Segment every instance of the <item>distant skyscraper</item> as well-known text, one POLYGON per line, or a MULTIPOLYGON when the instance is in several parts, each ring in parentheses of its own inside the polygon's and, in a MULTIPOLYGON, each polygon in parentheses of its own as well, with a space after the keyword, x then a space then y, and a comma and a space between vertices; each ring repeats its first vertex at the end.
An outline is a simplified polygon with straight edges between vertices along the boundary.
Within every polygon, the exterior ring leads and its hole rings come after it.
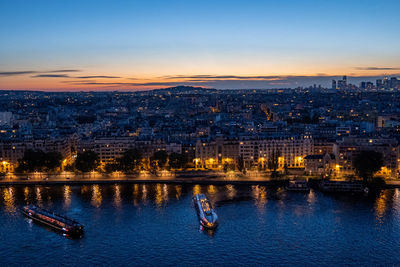
POLYGON ((388 77, 384 77, 383 83, 383 87, 386 89, 390 88, 389 87, 389 82, 388 77))
POLYGON ((337 89, 344 89, 343 80, 338 80, 337 85, 337 89))
POLYGON ((397 84, 398 80, 396 77, 392 77, 390 80, 390 88, 395 88, 397 84))
POLYGON ((336 81, 337 80, 332 80, 332 89, 336 90, 335 89, 337 88, 336 81))
POLYGON ((377 79, 376 82, 376 86, 378 89, 382 87, 382 79, 377 79))
POLYGON ((347 76, 343 76, 343 79, 342 80, 338 80, 337 85, 337 89, 347 89, 347 76))

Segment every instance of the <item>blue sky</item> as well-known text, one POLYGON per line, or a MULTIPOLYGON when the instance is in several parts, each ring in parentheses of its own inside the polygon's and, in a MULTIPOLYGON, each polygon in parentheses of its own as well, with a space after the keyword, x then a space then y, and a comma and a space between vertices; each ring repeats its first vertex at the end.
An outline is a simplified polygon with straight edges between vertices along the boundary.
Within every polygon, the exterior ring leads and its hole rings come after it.
POLYGON ((399 1, 188 1, 58 1, 0 0, 0 89, 50 89, 115 88, 128 89, 160 87, 178 84, 189 84, 225 88, 248 88, 293 87, 299 85, 307 85, 317 82, 327 85, 332 78, 341 75, 374 77, 400 73, 400 34, 399 1), (55 75, 50 73, 61 70, 76 70, 76 72, 59 72, 55 75), (209 75, 205 80, 198 75, 209 75), (214 78, 232 76, 241 78, 214 78))

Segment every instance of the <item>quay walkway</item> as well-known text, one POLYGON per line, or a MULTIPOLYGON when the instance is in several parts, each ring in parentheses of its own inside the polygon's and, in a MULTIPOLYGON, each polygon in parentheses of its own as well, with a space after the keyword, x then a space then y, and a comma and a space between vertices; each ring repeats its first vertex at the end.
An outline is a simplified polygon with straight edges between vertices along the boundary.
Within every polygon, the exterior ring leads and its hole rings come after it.
POLYGON ((216 185, 235 184, 247 184, 251 185, 264 184, 283 184, 285 180, 284 179, 280 180, 272 179, 265 177, 250 177, 240 176, 218 175, 204 175, 183 177, 171 175, 172 176, 158 176, 150 175, 146 176, 140 175, 135 176, 133 175, 121 175, 116 177, 103 175, 89 176, 91 175, 76 175, 78 176, 64 177, 60 176, 36 177, 16 177, 0 179, 0 186, 19 185, 74 185, 97 184, 145 184, 143 183, 152 184, 156 183, 175 184, 212 184, 216 185))
MULTIPOLYGON (((124 175, 115 176, 99 175, 94 176, 88 175, 79 175, 67 177, 57 176, 32 177, 14 177, 0 178, 0 186, 21 185, 42 185, 46 186, 55 185, 74 185, 97 184, 154 184, 158 183, 169 184, 201 184, 224 185, 229 184, 236 185, 270 185, 283 186, 291 177, 283 177, 279 179, 274 179, 264 176, 249 177, 242 175, 227 175, 223 174, 215 175, 204 175, 183 177, 171 175, 172 176, 158 176, 150 175, 146 176, 140 175, 124 175)), ((400 188, 400 180, 387 180, 385 187, 388 188, 400 188)), ((302 177, 299 179, 303 179, 306 177, 302 177)))

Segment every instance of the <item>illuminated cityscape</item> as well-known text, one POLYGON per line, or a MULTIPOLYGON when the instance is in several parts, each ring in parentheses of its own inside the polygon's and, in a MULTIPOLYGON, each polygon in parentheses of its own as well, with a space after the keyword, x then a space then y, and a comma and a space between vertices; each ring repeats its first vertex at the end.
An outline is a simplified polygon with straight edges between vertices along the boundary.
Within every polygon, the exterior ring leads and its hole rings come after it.
POLYGON ((178 87, 156 90, 133 92, 101 92, 58 93, 6 91, 1 92, 0 99, 2 105, 1 120, 0 170, 4 177, 28 171, 43 172, 47 166, 33 166, 29 169, 18 169, 27 150, 39 150, 46 153, 55 152, 60 154, 59 161, 48 171, 53 174, 60 174, 65 171, 79 171, 74 164, 78 153, 93 151, 98 158, 97 165, 90 170, 106 176, 125 169, 118 168, 117 164, 127 150, 136 150, 140 162, 131 166, 128 172, 152 171, 154 166, 150 163, 155 153, 165 150, 167 159, 162 167, 158 166, 155 171, 169 170, 178 171, 187 169, 192 170, 236 171, 240 172, 257 171, 267 178, 274 168, 289 175, 308 175, 312 177, 323 175, 336 176, 355 176, 352 159, 359 152, 365 150, 376 150, 384 155, 384 163, 379 174, 387 178, 398 179, 399 151, 398 143, 400 120, 398 115, 400 94, 397 82, 392 79, 390 87, 364 89, 345 83, 347 88, 337 89, 314 87, 288 89, 227 90, 207 89, 196 87, 178 87), (269 163, 274 153, 278 154, 278 166, 272 167, 269 163))
POLYGON ((400 2, 395 0, 366 1, 362 0, 244 1, 78 0, 59 1, 0 0, 0 244, 0 265, 5 266, 399 266, 400 222, 400 2))

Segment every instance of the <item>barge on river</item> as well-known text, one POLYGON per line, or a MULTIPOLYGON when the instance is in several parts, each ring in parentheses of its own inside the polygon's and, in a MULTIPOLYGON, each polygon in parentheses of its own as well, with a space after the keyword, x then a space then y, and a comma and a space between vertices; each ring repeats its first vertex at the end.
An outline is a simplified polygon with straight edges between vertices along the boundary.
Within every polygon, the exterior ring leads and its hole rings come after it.
POLYGON ((46 225, 52 228, 71 236, 78 236, 83 234, 83 226, 77 222, 71 219, 54 213, 43 209, 34 205, 25 206, 22 210, 23 214, 29 218, 33 220, 46 225))
POLYGON ((322 192, 345 192, 356 193, 367 192, 369 188, 364 188, 362 182, 356 181, 338 181, 324 180, 320 182, 319 186, 322 192))
POLYGON ((310 188, 307 181, 305 180, 289 180, 285 188, 288 191, 297 191, 306 192, 310 191, 310 188))
POLYGON ((204 194, 197 194, 193 199, 194 203, 200 222, 200 224, 204 227, 209 229, 213 229, 217 227, 218 223, 218 217, 210 202, 204 194))

